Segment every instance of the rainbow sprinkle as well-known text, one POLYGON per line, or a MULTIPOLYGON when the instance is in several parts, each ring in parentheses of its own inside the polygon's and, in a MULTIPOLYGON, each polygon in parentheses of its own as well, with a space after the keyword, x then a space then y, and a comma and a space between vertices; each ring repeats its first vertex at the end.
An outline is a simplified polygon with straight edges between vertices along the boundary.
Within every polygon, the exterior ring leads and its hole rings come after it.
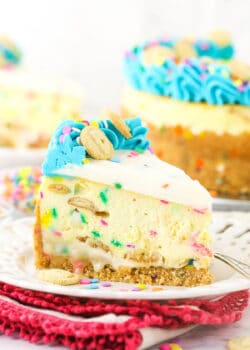
POLYGON ((62 233, 58 231, 54 231, 53 234, 58 237, 61 237, 62 235, 62 233))
POLYGON ((99 284, 103 287, 110 287, 113 285, 109 282, 102 282, 99 284))
POLYGON ((97 231, 92 231, 91 234, 94 238, 100 238, 101 236, 101 234, 97 231))
POLYGON ((51 210, 51 214, 54 219, 58 218, 58 213, 56 208, 52 208, 51 210))
MULTIPOLYGON (((14 170, 0 177, 0 197, 14 205, 17 209, 22 211, 28 214, 32 214, 34 210, 35 206, 35 198, 39 193, 39 189, 41 181, 42 175, 40 168, 36 167, 25 167, 14 170)), ((44 197, 42 191, 40 194, 40 198, 44 197)))
POLYGON ((154 238, 157 234, 158 236, 158 232, 154 230, 150 230, 150 236, 154 236, 154 238))
POLYGON ((87 224, 87 220, 83 213, 80 213, 80 218, 82 223, 87 224))
POLYGON ((107 205, 108 201, 107 193, 108 189, 104 189, 106 190, 100 192, 99 195, 100 198, 103 203, 103 204, 107 205))
POLYGON ((104 226, 108 226, 108 222, 106 220, 102 219, 101 218, 100 223, 104 226))
POLYGON ((120 183, 115 183, 114 186, 116 189, 121 189, 122 188, 122 184, 120 183))
POLYGON ((97 284, 89 284, 87 287, 87 289, 99 289, 99 285, 97 284))
POLYGON ((90 281, 90 283, 99 283, 99 279, 97 278, 91 278, 90 281))
POLYGON ((68 254, 69 252, 69 251, 68 247, 64 246, 66 247, 63 247, 61 251, 63 255, 64 254, 68 254))
POLYGON ((120 247, 119 248, 123 246, 123 244, 117 240, 113 239, 112 239, 110 243, 114 246, 116 247, 120 247))
POLYGON ((79 283, 85 285, 89 285, 91 283, 89 279, 81 279, 79 283))

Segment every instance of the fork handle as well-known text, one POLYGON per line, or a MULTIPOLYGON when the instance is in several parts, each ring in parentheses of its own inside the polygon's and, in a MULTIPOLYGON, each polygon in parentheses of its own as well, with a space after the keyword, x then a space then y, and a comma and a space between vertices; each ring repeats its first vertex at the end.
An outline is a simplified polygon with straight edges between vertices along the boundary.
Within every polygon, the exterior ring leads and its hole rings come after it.
POLYGON ((242 275, 248 279, 250 279, 250 266, 240 261, 226 255, 219 253, 214 253, 214 257, 230 266, 231 267, 242 275))

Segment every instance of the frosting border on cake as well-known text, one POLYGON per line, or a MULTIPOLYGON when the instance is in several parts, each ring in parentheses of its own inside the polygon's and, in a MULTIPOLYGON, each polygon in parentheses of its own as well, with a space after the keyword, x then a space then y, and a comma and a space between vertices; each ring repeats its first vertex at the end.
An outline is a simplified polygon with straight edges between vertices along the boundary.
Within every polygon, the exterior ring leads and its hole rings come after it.
POLYGON ((214 59, 227 60, 232 58, 234 51, 233 46, 229 44, 223 47, 218 46, 215 42, 207 39, 199 39, 192 42, 192 47, 199 57, 195 58, 189 58, 177 63, 176 58, 168 58, 159 64, 146 65, 143 59, 143 54, 148 47, 161 46, 171 48, 175 45, 177 39, 165 39, 157 41, 149 42, 134 47, 129 51, 125 53, 124 62, 124 70, 126 79, 133 88, 154 94, 165 96, 169 96, 178 100, 194 102, 206 102, 209 104, 221 105, 226 104, 238 104, 250 106, 250 82, 241 80, 234 77, 230 68, 226 63, 211 62, 207 63, 203 62, 200 58, 206 56, 214 59))
MULTIPOLYGON (((88 120, 78 121, 68 120, 61 123, 56 130, 54 135, 49 145, 47 155, 42 167, 44 174, 50 176, 58 169, 62 168, 68 164, 74 164, 80 166, 89 161, 85 147, 81 145, 79 140, 81 131, 87 126, 91 125, 96 127, 103 131, 113 146, 115 150, 133 150, 139 152, 137 153, 144 152, 149 146, 149 142, 145 136, 148 130, 147 128, 142 125, 140 118, 133 118, 125 120, 125 122, 131 131, 132 135, 131 139, 126 139, 114 126, 109 120, 87 121, 88 120)), ((113 161, 117 161, 114 158, 113 161)))

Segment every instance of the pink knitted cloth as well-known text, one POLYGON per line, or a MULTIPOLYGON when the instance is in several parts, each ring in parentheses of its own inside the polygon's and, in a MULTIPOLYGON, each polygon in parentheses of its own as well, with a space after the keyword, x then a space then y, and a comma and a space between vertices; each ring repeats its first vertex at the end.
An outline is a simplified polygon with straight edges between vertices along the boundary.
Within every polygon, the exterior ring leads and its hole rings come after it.
POLYGON ((80 299, 29 290, 10 285, 0 282, 0 331, 8 335, 17 334, 22 338, 31 342, 40 343, 61 344, 72 349, 105 350, 103 349, 130 350, 137 349, 143 340, 139 329, 147 327, 160 327, 173 329, 198 324, 220 324, 234 322, 241 318, 243 309, 247 307, 249 295, 247 290, 231 293, 215 301, 191 300, 179 303, 173 300, 164 304, 156 302, 138 300, 132 301, 105 301, 89 299, 80 299), (111 314, 129 316, 128 320, 120 323, 92 322, 85 320, 92 317, 111 314), (55 310, 53 312, 47 310, 55 310))

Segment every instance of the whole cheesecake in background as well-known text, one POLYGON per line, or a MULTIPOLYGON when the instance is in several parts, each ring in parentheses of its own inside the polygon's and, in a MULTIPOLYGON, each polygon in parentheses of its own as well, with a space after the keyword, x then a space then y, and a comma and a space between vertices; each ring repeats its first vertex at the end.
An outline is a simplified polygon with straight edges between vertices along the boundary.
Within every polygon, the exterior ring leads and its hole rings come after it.
POLYGON ((124 116, 140 115, 150 128, 149 136, 154 150, 160 158, 181 168, 189 174, 192 178, 197 179, 214 195, 236 198, 250 198, 250 65, 232 58, 234 51, 231 41, 226 32, 213 32, 208 39, 165 39, 137 46, 125 54, 125 77, 127 82, 122 101, 122 108, 124 116))
POLYGON ((68 118, 78 118, 82 111, 82 89, 78 84, 70 80, 62 78, 57 78, 29 72, 20 64, 22 56, 20 51, 12 41, 6 37, 0 35, 0 147, 31 148, 43 148, 47 147, 51 136, 55 128, 59 122, 68 118))
POLYGON ((58 123, 68 118, 76 118, 80 116, 82 112, 82 94, 81 87, 76 83, 66 79, 47 77, 18 70, 13 71, 0 71, 0 147, 31 148, 46 148, 53 132, 58 123))
POLYGON ((43 167, 44 176, 37 201, 36 218, 34 233, 35 260, 37 268, 58 268, 68 270, 88 277, 106 280, 139 283, 192 286, 211 283, 212 278, 209 268, 212 260, 211 239, 209 232, 211 217, 211 198, 208 192, 196 181, 191 180, 183 171, 158 159, 150 150, 146 136, 147 130, 142 124, 140 118, 128 119, 124 121, 112 112, 109 120, 85 121, 76 122, 72 120, 64 121, 57 129, 50 143, 43 167))

